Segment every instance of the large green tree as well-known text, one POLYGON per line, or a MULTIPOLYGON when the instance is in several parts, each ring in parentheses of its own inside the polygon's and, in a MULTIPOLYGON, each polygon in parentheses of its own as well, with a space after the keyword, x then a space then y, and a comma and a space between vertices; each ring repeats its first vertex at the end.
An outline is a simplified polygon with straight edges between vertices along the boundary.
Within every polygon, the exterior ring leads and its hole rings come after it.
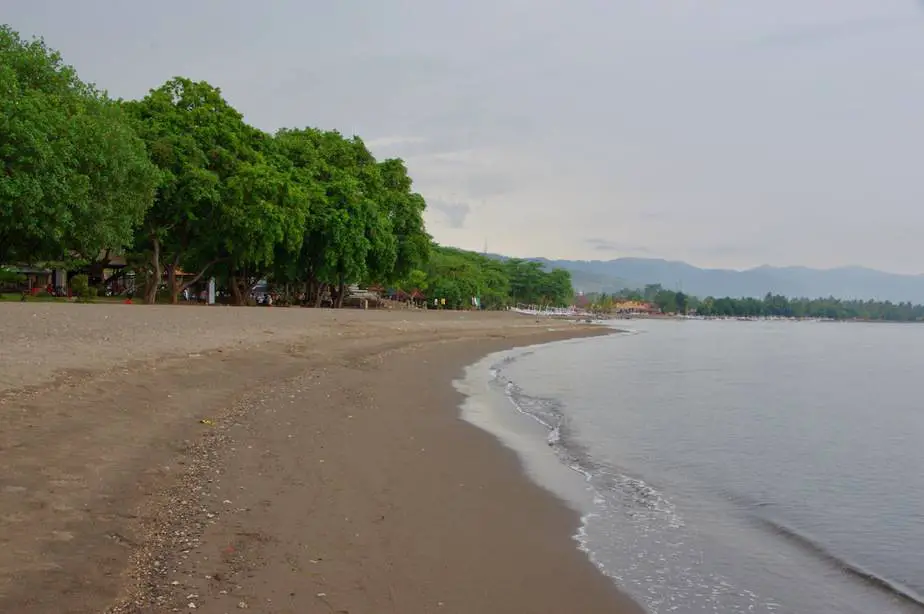
POLYGON ((134 229, 142 220, 151 203, 159 174, 150 161, 142 141, 138 138, 118 104, 91 86, 80 81, 75 70, 64 63, 59 53, 48 48, 41 40, 26 41, 8 26, 0 26, 0 219, 0 261, 96 259, 103 250, 120 248, 131 243, 134 229))
POLYGON ((424 198, 412 190, 413 183, 402 159, 388 159, 377 165, 381 178, 381 190, 378 201, 391 226, 395 241, 396 250, 394 264, 385 281, 394 281, 405 277, 413 270, 420 267, 427 261, 432 240, 425 229, 423 216, 426 206, 424 198))
POLYGON ((404 165, 399 159, 377 162, 359 137, 347 138, 337 132, 306 128, 280 130, 276 136, 278 150, 291 165, 293 179, 303 185, 312 202, 312 212, 305 227, 303 240, 297 252, 289 251, 277 260, 274 277, 280 282, 304 284, 311 300, 317 305, 328 289, 336 306, 342 304, 346 285, 353 283, 391 283, 425 262, 430 240, 424 229, 422 216, 425 204, 421 195, 411 192, 411 183, 404 165))
POLYGON ((222 227, 217 229, 221 239, 211 252, 200 258, 200 263, 221 254, 227 270, 226 277, 234 304, 243 304, 252 285, 270 270, 278 253, 295 253, 301 245, 310 205, 308 196, 298 183, 290 180, 286 173, 269 163, 245 164, 230 178, 223 199, 222 227))
POLYGON ((362 173, 372 170, 376 161, 360 142, 343 138, 338 132, 308 128, 299 130, 281 130, 276 136, 280 153, 286 157, 292 166, 294 179, 303 184, 312 201, 312 212, 304 228, 303 240, 298 252, 289 251, 288 263, 279 260, 276 271, 287 282, 304 282, 310 287, 309 292, 316 304, 320 302, 324 287, 332 289, 336 302, 342 303, 345 285, 365 279, 369 271, 368 260, 373 246, 375 224, 382 221, 377 215, 375 202, 367 195, 373 178, 364 177, 362 173))
POLYGON ((547 271, 538 263, 520 260, 509 260, 505 262, 473 252, 434 245, 431 249, 428 263, 424 267, 425 283, 421 284, 419 275, 411 273, 399 284, 404 291, 423 290, 429 301, 445 299, 447 308, 464 309, 471 307, 471 298, 479 298, 482 309, 500 309, 519 303, 540 304, 550 306, 565 306, 572 303, 574 295, 569 272, 558 269, 547 271))
POLYGON ((574 296, 570 272, 562 269, 555 269, 547 272, 539 262, 516 259, 509 259, 505 264, 510 283, 510 293, 514 302, 527 304, 560 306, 570 304, 574 296))
POLYGON ((241 302, 252 269, 264 269, 270 266, 280 243, 294 249, 300 244, 309 206, 308 194, 292 180, 289 167, 278 162, 271 137, 246 124, 241 114, 223 98, 219 89, 207 83, 176 77, 150 93, 143 100, 129 105, 138 122, 139 131, 148 144, 154 163, 162 170, 163 179, 139 234, 139 246, 147 255, 149 285, 146 292, 147 301, 152 302, 165 267, 172 302, 176 302, 178 294, 210 271, 221 270, 226 273, 234 297, 241 302), (176 274, 181 267, 192 275, 182 281, 176 274))

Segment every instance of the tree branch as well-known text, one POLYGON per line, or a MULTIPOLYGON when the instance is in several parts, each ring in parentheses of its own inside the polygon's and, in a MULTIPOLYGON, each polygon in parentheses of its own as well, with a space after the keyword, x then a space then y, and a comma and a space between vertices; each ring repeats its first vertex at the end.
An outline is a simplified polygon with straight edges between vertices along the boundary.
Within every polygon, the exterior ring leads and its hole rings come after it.
POLYGON ((228 259, 226 258, 220 258, 212 260, 208 263, 190 280, 181 285, 179 289, 180 292, 188 288, 198 282, 210 268, 219 263, 228 259))

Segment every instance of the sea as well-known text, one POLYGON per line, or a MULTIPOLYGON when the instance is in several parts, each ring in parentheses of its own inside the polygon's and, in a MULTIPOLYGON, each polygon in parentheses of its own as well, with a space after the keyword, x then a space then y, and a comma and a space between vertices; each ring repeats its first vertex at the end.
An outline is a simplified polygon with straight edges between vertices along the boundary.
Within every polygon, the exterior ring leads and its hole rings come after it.
POLYGON ((574 544, 624 591, 651 613, 746 613, 854 614, 924 613, 924 325, 770 321, 632 320, 615 322, 623 333, 502 351, 470 366, 456 385, 466 395, 461 416, 488 431, 517 452, 528 475, 579 512, 574 544))

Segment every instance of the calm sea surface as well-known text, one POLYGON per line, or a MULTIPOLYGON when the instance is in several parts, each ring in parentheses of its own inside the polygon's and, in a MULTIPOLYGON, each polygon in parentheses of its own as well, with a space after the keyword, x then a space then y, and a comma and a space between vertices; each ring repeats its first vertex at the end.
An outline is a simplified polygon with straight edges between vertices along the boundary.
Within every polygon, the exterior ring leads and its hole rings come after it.
POLYGON ((924 612, 920 602, 924 593, 924 325, 692 321, 629 321, 630 334, 540 346, 494 355, 471 367, 459 387, 469 395, 462 416, 491 431, 520 453, 532 477, 570 503, 584 516, 576 541, 601 568, 651 612, 732 612, 861 613, 924 612))

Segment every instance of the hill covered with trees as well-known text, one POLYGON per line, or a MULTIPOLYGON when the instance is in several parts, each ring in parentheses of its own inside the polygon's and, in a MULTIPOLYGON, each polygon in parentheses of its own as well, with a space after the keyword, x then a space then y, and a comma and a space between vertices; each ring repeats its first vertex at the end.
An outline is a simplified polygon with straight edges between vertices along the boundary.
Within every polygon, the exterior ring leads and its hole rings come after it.
POLYGON ((657 259, 635 258, 622 258, 611 260, 551 260, 535 258, 547 266, 566 269, 572 273, 576 290, 587 293, 596 292, 614 293, 626 288, 641 290, 647 284, 660 284, 666 288, 683 291, 700 296, 718 296, 763 298, 768 292, 792 297, 805 296, 831 296, 846 300, 911 301, 924 304, 924 275, 905 275, 858 267, 843 267, 823 270, 804 267, 780 267, 764 266, 743 270, 701 268, 686 263, 657 259))

